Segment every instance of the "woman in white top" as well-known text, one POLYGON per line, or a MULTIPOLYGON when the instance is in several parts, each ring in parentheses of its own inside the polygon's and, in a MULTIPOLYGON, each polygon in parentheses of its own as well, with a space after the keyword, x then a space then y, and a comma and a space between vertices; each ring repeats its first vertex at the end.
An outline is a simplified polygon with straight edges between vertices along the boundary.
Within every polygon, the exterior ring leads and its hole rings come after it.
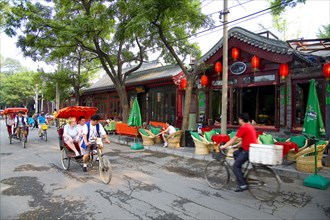
POLYGON ((176 132, 176 129, 172 126, 170 122, 168 122, 170 121, 166 122, 167 128, 163 131, 158 134, 158 135, 162 135, 163 140, 164 142, 164 146, 162 147, 167 147, 168 144, 166 140, 168 136, 176 132))
POLYGON ((6 115, 6 120, 7 130, 10 137, 12 135, 14 131, 12 130, 14 129, 15 119, 13 118, 11 114, 7 114, 9 115, 6 115))
POLYGON ((63 135, 64 141, 70 148, 71 150, 75 152, 76 156, 80 156, 80 154, 78 150, 76 148, 74 143, 78 143, 78 145, 80 145, 80 141, 79 136, 80 136, 76 121, 76 118, 70 116, 68 124, 65 125, 63 135))

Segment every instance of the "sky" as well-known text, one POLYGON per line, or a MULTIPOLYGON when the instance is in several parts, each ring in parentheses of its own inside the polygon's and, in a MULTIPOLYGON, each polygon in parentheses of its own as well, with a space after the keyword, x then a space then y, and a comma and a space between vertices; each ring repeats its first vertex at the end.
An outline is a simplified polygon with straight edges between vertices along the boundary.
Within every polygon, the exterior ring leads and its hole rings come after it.
MULTIPOLYGON (((287 8, 285 13, 281 16, 287 20, 290 32, 285 34, 291 39, 299 38, 310 39, 316 38, 316 34, 322 25, 326 25, 330 23, 330 0, 306 0, 306 4, 300 4, 294 8, 287 8)), ((15 47, 16 40, 8 37, 1 31, 0 40, 0 53, 5 57, 9 57, 20 61, 22 65, 27 67, 33 70, 37 70, 38 67, 42 68, 47 72, 51 72, 55 70, 55 67, 47 65, 42 62, 35 63, 29 58, 24 58, 19 49, 15 47)), ((229 11, 228 20, 229 22, 250 14, 260 11, 269 7, 267 0, 228 0, 229 11)), ((256 33, 265 31, 266 29, 281 38, 282 34, 275 30, 272 26, 272 18, 269 12, 266 12, 257 17, 251 17, 235 22, 229 24, 229 29, 235 26, 241 27, 256 33)), ((196 42, 199 44, 203 55, 216 44, 223 36, 223 28, 218 28, 211 31, 199 34, 189 39, 192 42, 196 42)), ((214 13, 223 10, 223 0, 202 0, 202 13, 209 15, 214 19, 216 25, 221 24, 219 17, 219 13, 214 13)), ((157 56, 153 54, 149 54, 150 60, 157 56)))

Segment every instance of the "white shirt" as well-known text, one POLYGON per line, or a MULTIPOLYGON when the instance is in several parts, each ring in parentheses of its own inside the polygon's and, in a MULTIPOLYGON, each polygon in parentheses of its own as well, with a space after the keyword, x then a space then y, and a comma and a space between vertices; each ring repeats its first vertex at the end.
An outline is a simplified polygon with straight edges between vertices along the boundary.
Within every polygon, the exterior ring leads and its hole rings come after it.
POLYGON ((67 123, 64 127, 64 134, 65 134, 69 136, 74 139, 79 133, 77 126, 72 127, 68 124, 67 123))
POLYGON ((77 124, 77 128, 80 135, 81 134, 83 133, 83 129, 84 125, 77 124))
POLYGON ((170 135, 176 132, 176 129, 172 126, 171 125, 167 128, 169 129, 168 132, 170 135))
POLYGON ((13 119, 7 119, 7 125, 11 126, 15 124, 15 120, 13 119))
POLYGON ((24 121, 26 125, 27 124, 26 119, 27 118, 23 116, 21 117, 17 116, 15 118, 15 124, 16 122, 18 126, 23 126, 22 118, 23 117, 24 117, 24 121), (17 120, 18 117, 18 122, 17 120))
MULTIPOLYGON (((86 138, 89 140, 98 138, 97 137, 97 133, 96 126, 94 126, 91 124, 90 123, 90 128, 89 137, 86 138)), ((100 124, 99 123, 99 128, 100 136, 102 136, 106 134, 106 133, 102 125, 100 124)), ((86 124, 83 127, 83 135, 87 135, 88 133, 88 128, 86 124)))

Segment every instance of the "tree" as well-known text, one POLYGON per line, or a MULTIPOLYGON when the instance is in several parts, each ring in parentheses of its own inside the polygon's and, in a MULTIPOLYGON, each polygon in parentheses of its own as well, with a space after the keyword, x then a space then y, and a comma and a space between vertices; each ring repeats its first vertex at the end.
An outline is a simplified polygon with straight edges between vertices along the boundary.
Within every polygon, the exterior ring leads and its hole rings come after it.
POLYGON ((17 60, 7 57, 6 58, 1 55, 0 54, 1 72, 8 75, 23 71, 27 71, 27 68, 22 66, 20 62, 17 60))
POLYGON ((330 24, 326 25, 322 25, 322 27, 318 29, 318 33, 315 35, 319 38, 330 38, 330 24))
POLYGON ((271 9, 271 12, 272 16, 278 16, 282 14, 288 6, 292 8, 297 6, 297 4, 305 3, 307 1, 305 0, 270 0, 270 7, 275 7, 271 9))
POLYGON ((27 106, 29 102, 33 99, 35 92, 35 85, 34 80, 33 82, 35 72, 29 71, 25 71, 21 72, 6 76, 3 81, 1 84, 1 97, 2 95, 4 101, 7 105, 16 106, 27 106))
POLYGON ((140 68, 145 57, 145 49, 152 40, 152 36, 148 36, 142 35, 138 32, 130 32, 126 31, 125 26, 132 17, 127 12, 128 3, 124 0, 112 1, 110 2, 102 0, 83 0, 79 1, 61 0, 57 0, 50 4, 46 2, 24 0, 19 2, 13 2, 10 13, 5 14, 6 21, 5 28, 6 35, 13 36, 19 35, 17 44, 25 56, 28 56, 35 60, 42 60, 52 55, 56 48, 73 48, 79 46, 84 50, 97 56, 104 70, 109 76, 114 84, 120 100, 123 111, 123 121, 127 121, 129 112, 125 83, 128 75, 132 73, 140 68), (136 61, 137 65, 124 72, 123 69, 125 65, 136 61), (133 53, 132 50, 137 50, 137 53, 133 53))
POLYGON ((198 74, 200 70, 200 63, 194 63, 193 68, 186 68, 184 61, 185 57, 189 55, 196 58, 200 57, 200 51, 197 44, 189 43, 188 37, 196 33, 197 29, 209 27, 213 24, 209 18, 201 12, 200 2, 196 0, 178 0, 174 1, 170 0, 165 0, 161 1, 155 0, 137 0, 131 1, 132 6, 128 9, 135 10, 130 12, 133 16, 127 25, 128 30, 135 31, 141 26, 150 33, 156 33, 160 36, 156 40, 156 44, 164 48, 162 54, 167 61, 176 62, 184 73, 187 79, 187 87, 185 93, 185 100, 182 126, 182 130, 186 130, 188 126, 192 90, 198 74))

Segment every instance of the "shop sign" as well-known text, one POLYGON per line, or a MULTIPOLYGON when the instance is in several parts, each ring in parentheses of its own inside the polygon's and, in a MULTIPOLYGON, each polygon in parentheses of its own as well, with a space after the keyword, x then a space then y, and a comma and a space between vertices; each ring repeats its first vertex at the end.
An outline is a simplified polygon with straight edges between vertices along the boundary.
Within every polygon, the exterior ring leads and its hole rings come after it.
POLYGON ((239 75, 243 74, 246 70, 246 64, 242 62, 237 62, 233 63, 230 67, 230 72, 235 75, 239 75))
POLYGON ((137 87, 135 88, 137 93, 145 93, 145 88, 141 86, 139 87, 137 87))

